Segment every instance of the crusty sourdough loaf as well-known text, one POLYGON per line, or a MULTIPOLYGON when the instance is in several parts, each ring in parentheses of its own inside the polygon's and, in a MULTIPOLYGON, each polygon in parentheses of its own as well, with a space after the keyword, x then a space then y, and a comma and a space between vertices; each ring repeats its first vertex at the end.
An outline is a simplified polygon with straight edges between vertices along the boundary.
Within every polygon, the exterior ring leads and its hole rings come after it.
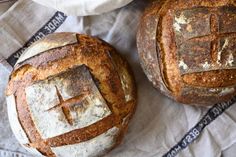
POLYGON ((52 157, 60 156, 61 157, 90 157, 101 156, 106 153, 120 143, 127 129, 128 123, 135 110, 136 102, 136 91, 133 78, 129 69, 127 62, 119 56, 113 48, 103 41, 84 35, 69 33, 57 33, 48 36, 32 45, 21 57, 18 61, 10 77, 6 93, 7 97, 9 119, 13 131, 20 143, 28 150, 37 155, 42 155, 52 157))
POLYGON ((137 42, 139 54, 142 66, 147 76, 156 88, 160 89, 163 93, 179 102, 187 104, 204 105, 212 105, 219 102, 226 101, 233 97, 236 93, 235 89, 236 85, 236 64, 235 60, 236 56, 236 2, 232 0, 161 0, 152 3, 146 10, 143 16, 137 36, 137 42))

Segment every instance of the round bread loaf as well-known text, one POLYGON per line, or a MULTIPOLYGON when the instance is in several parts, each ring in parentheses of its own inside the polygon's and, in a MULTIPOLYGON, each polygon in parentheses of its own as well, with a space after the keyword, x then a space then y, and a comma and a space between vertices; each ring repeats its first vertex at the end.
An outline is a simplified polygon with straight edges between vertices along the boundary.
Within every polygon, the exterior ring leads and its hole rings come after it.
POLYGON ((6 91, 7 99, 9 120, 13 131, 16 137, 25 148, 36 155, 42 155, 50 157, 91 157, 102 156, 120 143, 127 129, 128 123, 134 112, 136 104, 136 91, 133 78, 129 69, 127 62, 119 56, 113 48, 105 42, 98 39, 83 35, 71 33, 56 33, 48 36, 32 45, 21 57, 18 61, 10 77, 9 83, 6 91))
POLYGON ((220 102, 226 101, 233 97, 236 93, 236 64, 235 60, 236 56, 236 12, 235 1, 231 0, 161 0, 153 3, 147 8, 143 16, 137 36, 137 40, 138 50, 142 66, 147 76, 152 83, 166 95, 181 103, 199 105, 213 105, 220 102))

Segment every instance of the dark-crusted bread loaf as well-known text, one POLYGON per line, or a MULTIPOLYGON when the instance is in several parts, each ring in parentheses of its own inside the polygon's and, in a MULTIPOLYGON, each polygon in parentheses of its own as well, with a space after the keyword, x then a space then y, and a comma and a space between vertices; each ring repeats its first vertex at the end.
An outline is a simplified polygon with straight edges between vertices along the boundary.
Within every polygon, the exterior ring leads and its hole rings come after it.
POLYGON ((179 102, 187 104, 206 105, 212 105, 219 102, 226 101, 233 97, 236 93, 236 64, 235 60, 236 56, 236 2, 232 0, 161 0, 153 3, 146 9, 141 22, 137 37, 137 42, 139 54, 142 66, 147 76, 152 83, 166 95, 174 99, 179 102))
POLYGON ((18 140, 23 146, 34 154, 52 157, 90 157, 101 156, 106 153, 120 143, 127 129, 128 123, 134 112, 136 104, 136 91, 133 78, 129 69, 127 62, 108 44, 98 39, 83 35, 72 33, 57 33, 48 36, 32 45, 21 57, 18 61, 11 75, 6 93, 8 106, 8 114, 12 129, 18 140))

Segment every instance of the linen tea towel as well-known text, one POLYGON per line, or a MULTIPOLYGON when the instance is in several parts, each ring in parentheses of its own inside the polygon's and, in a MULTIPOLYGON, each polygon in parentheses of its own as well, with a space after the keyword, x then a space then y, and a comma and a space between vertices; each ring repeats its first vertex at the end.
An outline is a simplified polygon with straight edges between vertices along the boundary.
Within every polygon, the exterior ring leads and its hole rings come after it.
POLYGON ((127 134, 122 144, 112 152, 107 155, 107 157, 158 157, 165 156, 170 157, 174 156, 187 157, 193 156, 210 157, 216 157, 221 155, 221 152, 231 146, 236 140, 236 127, 235 123, 236 119, 236 106, 233 101, 226 103, 219 104, 213 107, 207 108, 196 107, 179 104, 169 99, 161 94, 153 88, 142 71, 138 59, 135 38, 138 25, 144 6, 148 3, 144 0, 137 0, 125 7, 111 12, 100 15, 82 17, 68 16, 63 13, 40 5, 31 1, 25 0, 19 0, 6 12, 0 18, 0 42, 5 44, 0 44, 0 108, 0 127, 1 131, 0 138, 0 152, 9 156, 10 152, 19 152, 26 156, 32 156, 20 147, 11 132, 7 119, 5 98, 4 97, 4 89, 6 85, 8 77, 12 67, 19 57, 30 44, 50 33, 57 32, 74 32, 85 33, 94 36, 99 37, 113 45, 123 56, 127 58, 134 72, 138 89, 138 105, 136 113, 133 118, 127 134))

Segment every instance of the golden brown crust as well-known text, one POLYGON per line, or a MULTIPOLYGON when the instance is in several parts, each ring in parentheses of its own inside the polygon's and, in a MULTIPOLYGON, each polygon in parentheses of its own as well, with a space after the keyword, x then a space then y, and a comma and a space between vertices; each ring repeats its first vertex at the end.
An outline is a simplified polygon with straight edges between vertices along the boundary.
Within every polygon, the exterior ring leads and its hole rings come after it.
POLYGON ((220 87, 227 87, 232 86, 236 84, 236 73, 234 69, 232 70, 222 70, 203 72, 197 73, 185 75, 183 77, 183 81, 188 84, 192 86, 201 87, 215 88, 220 87), (219 76, 228 76, 226 77, 216 77, 216 75, 219 76))
POLYGON ((235 35, 234 23, 235 21, 235 3, 230 0, 218 0, 214 1, 206 0, 166 0, 154 2, 145 12, 140 27, 137 39, 139 53, 142 65, 145 72, 156 87, 161 90, 164 94, 175 99, 180 102, 188 104, 210 105, 227 100, 236 94, 235 82, 235 71, 234 62, 230 58, 230 52, 234 50, 233 46, 235 35), (156 38, 152 38, 149 34, 156 34, 156 38), (224 50, 227 45, 229 50, 224 50), (154 59, 159 55, 159 60, 154 59), (159 72, 157 69, 153 67, 159 67, 159 72), (150 47, 157 47, 156 50, 150 47), (155 43, 150 41, 154 39, 155 43), (209 45, 207 41, 211 41, 209 45), (195 55, 203 53, 201 55, 195 55))
MULTIPOLYGON (((113 115, 109 115, 111 116, 106 117, 100 121, 91 125, 90 126, 75 130, 72 131, 52 138, 46 139, 44 139, 48 145, 52 147, 56 147, 65 145, 69 145, 84 142, 94 138, 99 135, 109 130, 111 127, 116 126, 121 123, 121 121, 118 116, 113 115)), ((30 146, 36 148, 40 143, 40 141, 38 141, 34 143, 30 143, 30 146)))
POLYGON ((16 95, 16 106, 18 114, 18 117, 20 122, 23 127, 23 128, 26 133, 27 137, 28 137, 30 142, 39 141, 40 141, 40 145, 38 147, 34 147, 39 151, 44 155, 54 157, 56 156, 54 154, 45 142, 42 142, 43 140, 40 135, 35 126, 31 116, 30 113, 29 109, 27 105, 26 100, 24 89, 20 88, 21 89, 18 89, 15 95, 16 95))
POLYGON ((140 60, 141 58, 141 65, 144 70, 144 71, 148 78, 154 85, 157 88, 169 95, 171 95, 166 93, 168 93, 167 84, 163 78, 163 74, 161 70, 162 69, 161 64, 162 60, 161 59, 162 56, 160 55, 162 50, 161 48, 161 44, 157 42, 158 38, 158 33, 161 28, 158 25, 159 22, 161 17, 159 15, 160 10, 162 9, 166 2, 166 0, 159 0, 161 1, 151 3, 146 9, 139 25, 139 27, 137 35, 137 44, 140 60))
MULTIPOLYGON (((120 128, 120 134, 117 138, 117 144, 120 142, 124 133, 127 128, 128 124, 122 125, 122 119, 126 117, 129 113, 133 114, 136 103, 136 91, 132 75, 128 69, 128 64, 117 54, 113 48, 101 40, 82 35, 77 34, 78 43, 52 49, 39 54, 37 57, 32 57, 17 65, 11 75, 6 93, 8 95, 16 94, 17 102, 17 106, 20 122, 30 140, 30 145, 37 149, 46 156, 55 156, 50 149, 50 146, 58 146, 64 144, 71 144, 88 140, 99 135, 114 126, 120 128), (87 128, 75 130, 67 134, 49 139, 42 139, 42 138, 36 129, 27 105, 24 88, 40 80, 43 80, 49 77, 60 73, 79 65, 84 65, 88 67, 102 95, 107 102, 108 106, 113 113, 111 117, 108 117, 92 125, 87 128), (122 86, 121 77, 124 76, 126 87, 122 86), (126 102, 126 94, 133 98, 126 102), (123 88, 128 90, 124 91, 123 88), (83 131, 87 131, 87 134, 83 131)), ((63 36, 63 32, 58 35, 63 36)), ((131 117, 129 115, 128 121, 131 117)))

